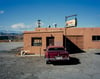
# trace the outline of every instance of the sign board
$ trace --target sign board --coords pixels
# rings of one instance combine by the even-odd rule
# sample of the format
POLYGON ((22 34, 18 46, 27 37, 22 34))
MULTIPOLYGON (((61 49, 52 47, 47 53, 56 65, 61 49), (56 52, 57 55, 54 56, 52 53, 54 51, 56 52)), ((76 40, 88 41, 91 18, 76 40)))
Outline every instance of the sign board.
POLYGON ((69 20, 66 22, 66 26, 69 27, 73 26, 77 26, 77 19, 75 18, 76 19, 69 20))

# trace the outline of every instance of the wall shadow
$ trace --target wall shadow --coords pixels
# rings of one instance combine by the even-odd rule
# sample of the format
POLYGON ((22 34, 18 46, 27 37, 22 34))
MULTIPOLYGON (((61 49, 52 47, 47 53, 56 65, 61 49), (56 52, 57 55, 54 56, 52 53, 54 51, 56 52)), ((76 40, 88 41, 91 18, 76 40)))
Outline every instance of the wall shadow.
POLYGON ((70 60, 68 61, 64 60, 66 61, 55 61, 51 63, 55 66, 56 66, 69 65, 76 65, 81 64, 79 59, 74 57, 70 57, 70 60))
POLYGON ((86 52, 81 49, 71 41, 69 40, 71 39, 66 38, 66 40, 64 36, 64 44, 63 42, 64 46, 65 47, 66 47, 67 51, 71 54, 79 53, 83 53, 86 52), (66 42, 66 46, 65 45, 66 42))

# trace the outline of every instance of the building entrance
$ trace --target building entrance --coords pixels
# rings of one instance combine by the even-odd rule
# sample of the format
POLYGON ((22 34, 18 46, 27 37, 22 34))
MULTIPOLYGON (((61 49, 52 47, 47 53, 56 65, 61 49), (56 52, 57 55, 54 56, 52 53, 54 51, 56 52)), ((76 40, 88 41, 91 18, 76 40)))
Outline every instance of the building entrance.
POLYGON ((47 48, 49 46, 54 46, 54 37, 47 37, 46 40, 46 44, 47 48))

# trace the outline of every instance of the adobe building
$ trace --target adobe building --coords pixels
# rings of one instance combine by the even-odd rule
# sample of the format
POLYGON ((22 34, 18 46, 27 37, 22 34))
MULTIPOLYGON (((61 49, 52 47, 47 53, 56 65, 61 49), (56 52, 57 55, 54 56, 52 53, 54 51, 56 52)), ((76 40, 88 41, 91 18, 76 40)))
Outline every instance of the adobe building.
POLYGON ((40 55, 38 56, 44 55, 44 48, 45 50, 48 46, 52 45, 59 46, 64 46, 69 52, 70 53, 76 53, 81 52, 85 49, 100 49, 100 28, 96 27, 98 28, 85 28, 71 27, 68 27, 64 28, 37 28, 33 31, 25 31, 24 34, 24 50, 29 50, 29 53, 31 53, 35 55, 40 55))

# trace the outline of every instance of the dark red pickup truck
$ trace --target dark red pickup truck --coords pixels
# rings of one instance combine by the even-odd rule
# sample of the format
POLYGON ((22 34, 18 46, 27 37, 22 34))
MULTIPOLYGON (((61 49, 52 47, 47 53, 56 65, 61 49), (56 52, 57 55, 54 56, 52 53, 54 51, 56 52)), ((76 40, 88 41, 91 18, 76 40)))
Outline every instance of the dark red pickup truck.
POLYGON ((46 64, 48 64, 52 61, 56 61, 69 60, 69 55, 68 51, 66 51, 64 47, 60 46, 49 46, 46 50, 45 48, 45 52, 46 64))

